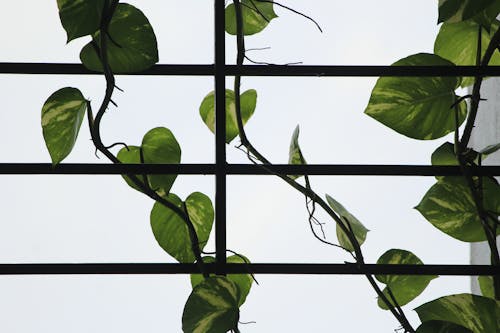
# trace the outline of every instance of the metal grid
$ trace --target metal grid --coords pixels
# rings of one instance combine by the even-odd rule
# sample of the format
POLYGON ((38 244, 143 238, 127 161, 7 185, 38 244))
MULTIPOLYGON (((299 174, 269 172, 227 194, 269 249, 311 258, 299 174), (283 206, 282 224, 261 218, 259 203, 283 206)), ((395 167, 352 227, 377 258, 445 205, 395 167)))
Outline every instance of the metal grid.
MULTIPOLYGON (((0 164, 0 174, 86 174, 90 175, 103 174, 166 174, 170 173, 187 174, 215 175, 215 221, 216 263, 206 265, 207 272, 220 274, 235 273, 280 274, 392 274, 419 275, 489 275, 500 274, 500 268, 487 265, 436 265, 312 264, 278 263, 262 264, 226 264, 226 175, 262 175, 271 173, 321 175, 431 176, 440 175, 461 175, 460 167, 446 166, 399 165, 280 165, 266 166, 266 170, 256 165, 236 164, 228 164, 226 160, 225 127, 225 81, 227 77, 238 75, 244 76, 347 77, 412 76, 500 76, 500 66, 454 66, 446 67, 426 66, 420 67, 398 66, 297 66, 227 65, 225 57, 225 29, 224 0, 215 0, 215 63, 195 65, 156 65, 146 71, 134 75, 214 76, 216 109, 215 164, 191 164, 169 165, 133 164, 124 165, 102 164, 63 164, 54 167, 50 164, 30 163, 8 163, 0 164)), ((0 264, 0 275, 65 274, 187 274, 199 272, 199 268, 196 264, 106 263, 92 263, 70 264, 60 263, 58 264, 0 264)), ((89 75, 100 74, 88 70, 79 64, 17 63, 0 63, 0 74, 63 75, 89 75)), ((500 175, 500 166, 470 168, 470 173, 476 175, 500 175)))

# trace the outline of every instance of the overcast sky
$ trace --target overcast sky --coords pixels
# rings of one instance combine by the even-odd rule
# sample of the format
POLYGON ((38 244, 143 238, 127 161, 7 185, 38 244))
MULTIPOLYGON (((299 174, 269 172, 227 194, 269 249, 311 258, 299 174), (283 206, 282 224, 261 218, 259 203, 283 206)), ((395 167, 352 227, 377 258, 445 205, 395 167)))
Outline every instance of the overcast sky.
MULTIPOLYGON (((155 242, 148 223, 152 201, 130 188, 117 176, 1 176, 0 262, 174 262, 155 242)), ((408 139, 388 129, 363 114, 376 78, 243 78, 243 88, 258 90, 257 110, 247 126, 249 139, 274 163, 287 163, 289 139, 297 123, 301 126, 301 149, 309 163, 430 164, 430 153, 446 139, 424 142, 408 139)), ((0 276, 0 330, 7 332, 180 332, 182 309, 190 291, 189 276, 0 276)), ((322 34, 307 20, 278 8, 278 16, 263 33, 246 38, 247 48, 271 48, 247 54, 257 61, 330 65, 343 64, 367 64, 388 65, 413 53, 431 52, 437 31, 437 0, 333 1, 288 0, 282 2, 315 18, 324 30, 322 34)), ((254 286, 241 311, 241 321, 257 321, 241 328, 245 332, 285 332, 362 331, 392 332, 399 324, 376 304, 376 296, 364 278, 348 276, 257 276, 261 286, 254 286)), ((468 246, 437 231, 413 208, 435 180, 429 177, 310 177, 314 188, 320 194, 328 193, 338 200, 371 230, 363 247, 367 262, 372 263, 390 247, 411 250, 426 263, 468 264, 468 246)), ((341 251, 321 245, 310 233, 303 197, 278 180, 268 176, 232 176, 228 178, 228 247, 249 257, 254 262, 310 262, 341 263, 349 258, 341 251)), ((204 96, 214 88, 210 77, 118 77, 116 84, 125 91, 114 96, 119 108, 111 108, 104 118, 102 132, 105 143, 120 141, 138 145, 149 128, 160 126, 170 127, 183 149, 183 163, 209 163, 214 161, 214 137, 201 120, 197 110, 204 96)), ((97 106, 103 94, 104 78, 93 76, 44 76, 0 75, 2 106, 0 117, 1 162, 51 162, 41 135, 40 108, 51 93, 65 86, 77 87, 97 106)), ((58 18, 56 1, 6 1, 0 13, 0 62, 78 62, 78 52, 89 39, 83 38, 65 45, 66 37, 58 18)), ((213 2, 205 0, 163 1, 129 1, 143 10, 157 34, 161 63, 213 63, 213 2)), ((413 323, 418 321, 413 307, 440 296, 469 291, 468 277, 443 277, 436 279, 418 299, 404 307, 413 323)), ((183 198, 197 190, 214 197, 214 179, 210 176, 179 176, 172 191, 183 198)), ((85 123, 74 151, 64 162, 108 162, 96 158, 85 123)), ((227 148, 229 162, 247 163, 246 156, 236 149, 237 139, 227 148)), ((227 60, 234 63, 234 39, 228 35, 227 60)), ((334 228, 326 228, 328 238, 335 241, 334 228)), ((326 215, 317 215, 325 223, 326 215)))

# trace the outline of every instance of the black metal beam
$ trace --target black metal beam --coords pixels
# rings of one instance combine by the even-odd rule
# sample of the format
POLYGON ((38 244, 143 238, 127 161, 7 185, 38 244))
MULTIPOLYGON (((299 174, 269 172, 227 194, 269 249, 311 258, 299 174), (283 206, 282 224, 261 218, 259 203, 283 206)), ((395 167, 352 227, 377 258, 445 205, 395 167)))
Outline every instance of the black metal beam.
MULTIPOLYGON (((500 66, 479 67, 475 66, 376 66, 354 65, 292 65, 288 66, 276 65, 223 65, 226 76, 240 75, 245 76, 262 76, 331 77, 372 77, 391 76, 395 77, 404 76, 424 76, 428 77, 437 76, 447 76, 451 77, 466 76, 488 76, 492 77, 500 76, 500 66)), ((5 63, 0 63, 0 74, 30 74, 37 75, 41 74, 48 75, 95 75, 100 73, 88 70, 82 64, 56 63, 5 63)), ((150 75, 173 76, 214 76, 216 71, 214 64, 158 64, 145 71, 129 74, 116 74, 120 75, 150 75)))
MULTIPOLYGON (((367 264, 360 266, 353 264, 320 264, 266 263, 254 263, 250 264, 205 264, 206 272, 213 273, 217 272, 229 274, 242 273, 264 274, 303 275, 307 274, 316 275, 330 274, 349 275, 382 274, 391 275, 436 275, 457 276, 500 275, 500 268, 488 265, 395 265, 367 264)), ((199 273, 199 267, 195 264, 155 263, 40 263, 36 264, 0 264, 0 275, 64 275, 69 274, 73 275, 88 274, 113 275, 140 274, 186 274, 199 273)))
MULTIPOLYGON (((0 74, 13 74, 54 75, 102 75, 102 73, 89 70, 81 64, 55 63, 0 63, 0 74)), ((213 76, 215 72, 214 65, 208 64, 196 64, 191 65, 187 64, 164 64, 160 65, 156 65, 147 70, 138 73, 128 74, 114 74, 117 75, 143 75, 178 76, 213 76)))
MULTIPOLYGON (((275 165, 263 166, 251 164, 226 164, 224 173, 228 175, 260 175, 287 174, 329 175, 336 176, 454 176, 462 175, 460 168, 456 166, 397 165, 321 165, 317 164, 301 165, 275 165)), ((137 174, 175 174, 198 175, 215 175, 218 167, 214 164, 84 164, 74 164, 70 163, 53 166, 49 163, 0 163, 0 175, 96 175, 137 174)), ((467 169, 472 175, 493 176, 500 176, 500 166, 482 166, 467 169)))
MULTIPOLYGON (((215 62, 215 164, 215 237, 216 263, 219 268, 226 264, 227 241, 226 238, 226 170, 226 85, 225 24, 225 0, 215 0, 214 2, 215 62)), ((217 274, 224 274, 218 269, 217 274)))

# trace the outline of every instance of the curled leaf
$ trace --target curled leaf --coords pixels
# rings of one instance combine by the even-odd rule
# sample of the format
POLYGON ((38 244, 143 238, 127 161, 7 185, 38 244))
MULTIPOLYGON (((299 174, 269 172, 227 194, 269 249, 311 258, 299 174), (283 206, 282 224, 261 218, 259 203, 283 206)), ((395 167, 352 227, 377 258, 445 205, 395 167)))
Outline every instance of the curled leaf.
MULTIPOLYGON (((328 203, 331 208, 341 217, 343 222, 347 229, 352 228, 355 238, 361 246, 365 241, 368 230, 361 222, 338 202, 327 194, 326 197, 328 203)), ((337 237, 340 245, 346 249, 352 252, 354 251, 354 247, 348 237, 341 228, 337 224, 336 231, 337 237)))
MULTIPOLYGON (((297 125, 292 135, 289 151, 289 157, 288 164, 297 165, 307 164, 304 158, 300 148, 298 140, 299 136, 300 128, 299 130, 299 125, 297 125)), ((288 176, 294 179, 298 178, 302 175, 290 175, 288 176)))

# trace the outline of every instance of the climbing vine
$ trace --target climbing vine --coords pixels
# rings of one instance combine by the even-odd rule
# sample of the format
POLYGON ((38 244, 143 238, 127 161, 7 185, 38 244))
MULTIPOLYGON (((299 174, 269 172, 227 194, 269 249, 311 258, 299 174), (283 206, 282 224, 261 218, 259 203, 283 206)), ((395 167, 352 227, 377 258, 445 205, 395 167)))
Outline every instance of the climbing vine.
MULTIPOLYGON (((500 259, 495 237, 499 236, 500 186, 494 177, 475 176, 470 173, 470 167, 479 166, 486 157, 500 149, 500 143, 475 151, 468 146, 481 99, 480 90, 484 77, 382 77, 376 83, 365 111, 367 115, 405 136, 420 140, 432 140, 454 132, 454 142, 445 143, 436 149, 431 158, 433 165, 458 165, 464 173, 459 177, 439 177, 415 208, 436 228, 452 237, 465 242, 487 241, 491 251, 491 264, 500 267, 500 259), (472 85, 471 95, 457 96, 457 88, 472 85)), ((172 131, 164 127, 153 128, 145 134, 140 145, 117 143, 106 145, 101 138, 101 121, 111 103, 116 86, 114 74, 141 72, 158 62, 157 40, 147 17, 137 7, 115 0, 57 0, 61 22, 69 41, 88 35, 93 39, 81 49, 80 58, 84 66, 93 71, 102 72, 106 80, 105 95, 95 113, 90 102, 77 88, 65 87, 53 93, 42 106, 42 124, 43 136, 53 164, 61 163, 70 153, 76 141, 82 122, 87 119, 92 140, 96 149, 113 163, 178 164, 181 160, 181 148, 172 131), (122 146, 116 156, 110 149, 117 146, 122 146)), ((182 322, 183 332, 239 332, 239 309, 248 296, 254 280, 250 274, 221 276, 208 274, 204 266, 216 260, 204 251, 214 220, 214 210, 210 198, 197 190, 183 199, 170 191, 178 175, 123 174, 127 185, 154 200, 150 216, 151 228, 159 246, 180 263, 197 263, 201 274, 191 275, 192 291, 183 310, 182 322)), ((422 322, 418 328, 412 327, 405 314, 404 306, 420 295, 436 276, 369 275, 365 277, 378 296, 378 307, 390 311, 404 332, 470 332, 479 333, 494 332, 499 325, 500 276, 479 278, 483 296, 463 294, 445 296, 415 308, 422 322)), ((392 66, 443 66, 466 65, 486 66, 500 64, 500 21, 495 19, 500 12, 500 0, 439 0, 439 21, 442 25, 436 40, 434 54, 415 54, 395 62, 392 66)), ((315 191, 308 175, 276 175, 305 197, 311 231, 316 239, 324 244, 337 247, 350 254, 357 265, 365 264, 362 247, 369 230, 340 203, 327 193, 324 197, 315 191), (321 208, 336 226, 337 240, 328 239, 321 231, 314 213, 321 208)), ((225 8, 226 32, 237 39, 237 65, 243 65, 246 59, 245 37, 262 32, 277 16, 274 9, 277 5, 293 14, 298 14, 318 25, 312 18, 283 4, 269 0, 233 0, 225 8)), ((232 89, 226 89, 226 143, 239 139, 239 147, 252 162, 265 168, 272 163, 252 143, 243 128, 257 107, 257 91, 253 89, 241 92, 241 76, 235 75, 232 89)), ((417 255, 402 249, 389 249, 378 259, 377 264, 423 264, 417 255)), ((210 91, 200 103, 199 111, 201 119, 211 131, 215 133, 215 93, 210 91)), ((299 143, 299 126, 292 134, 288 164, 307 164, 299 143)), ((228 263, 249 263, 249 259, 236 252, 227 258, 228 263)))

